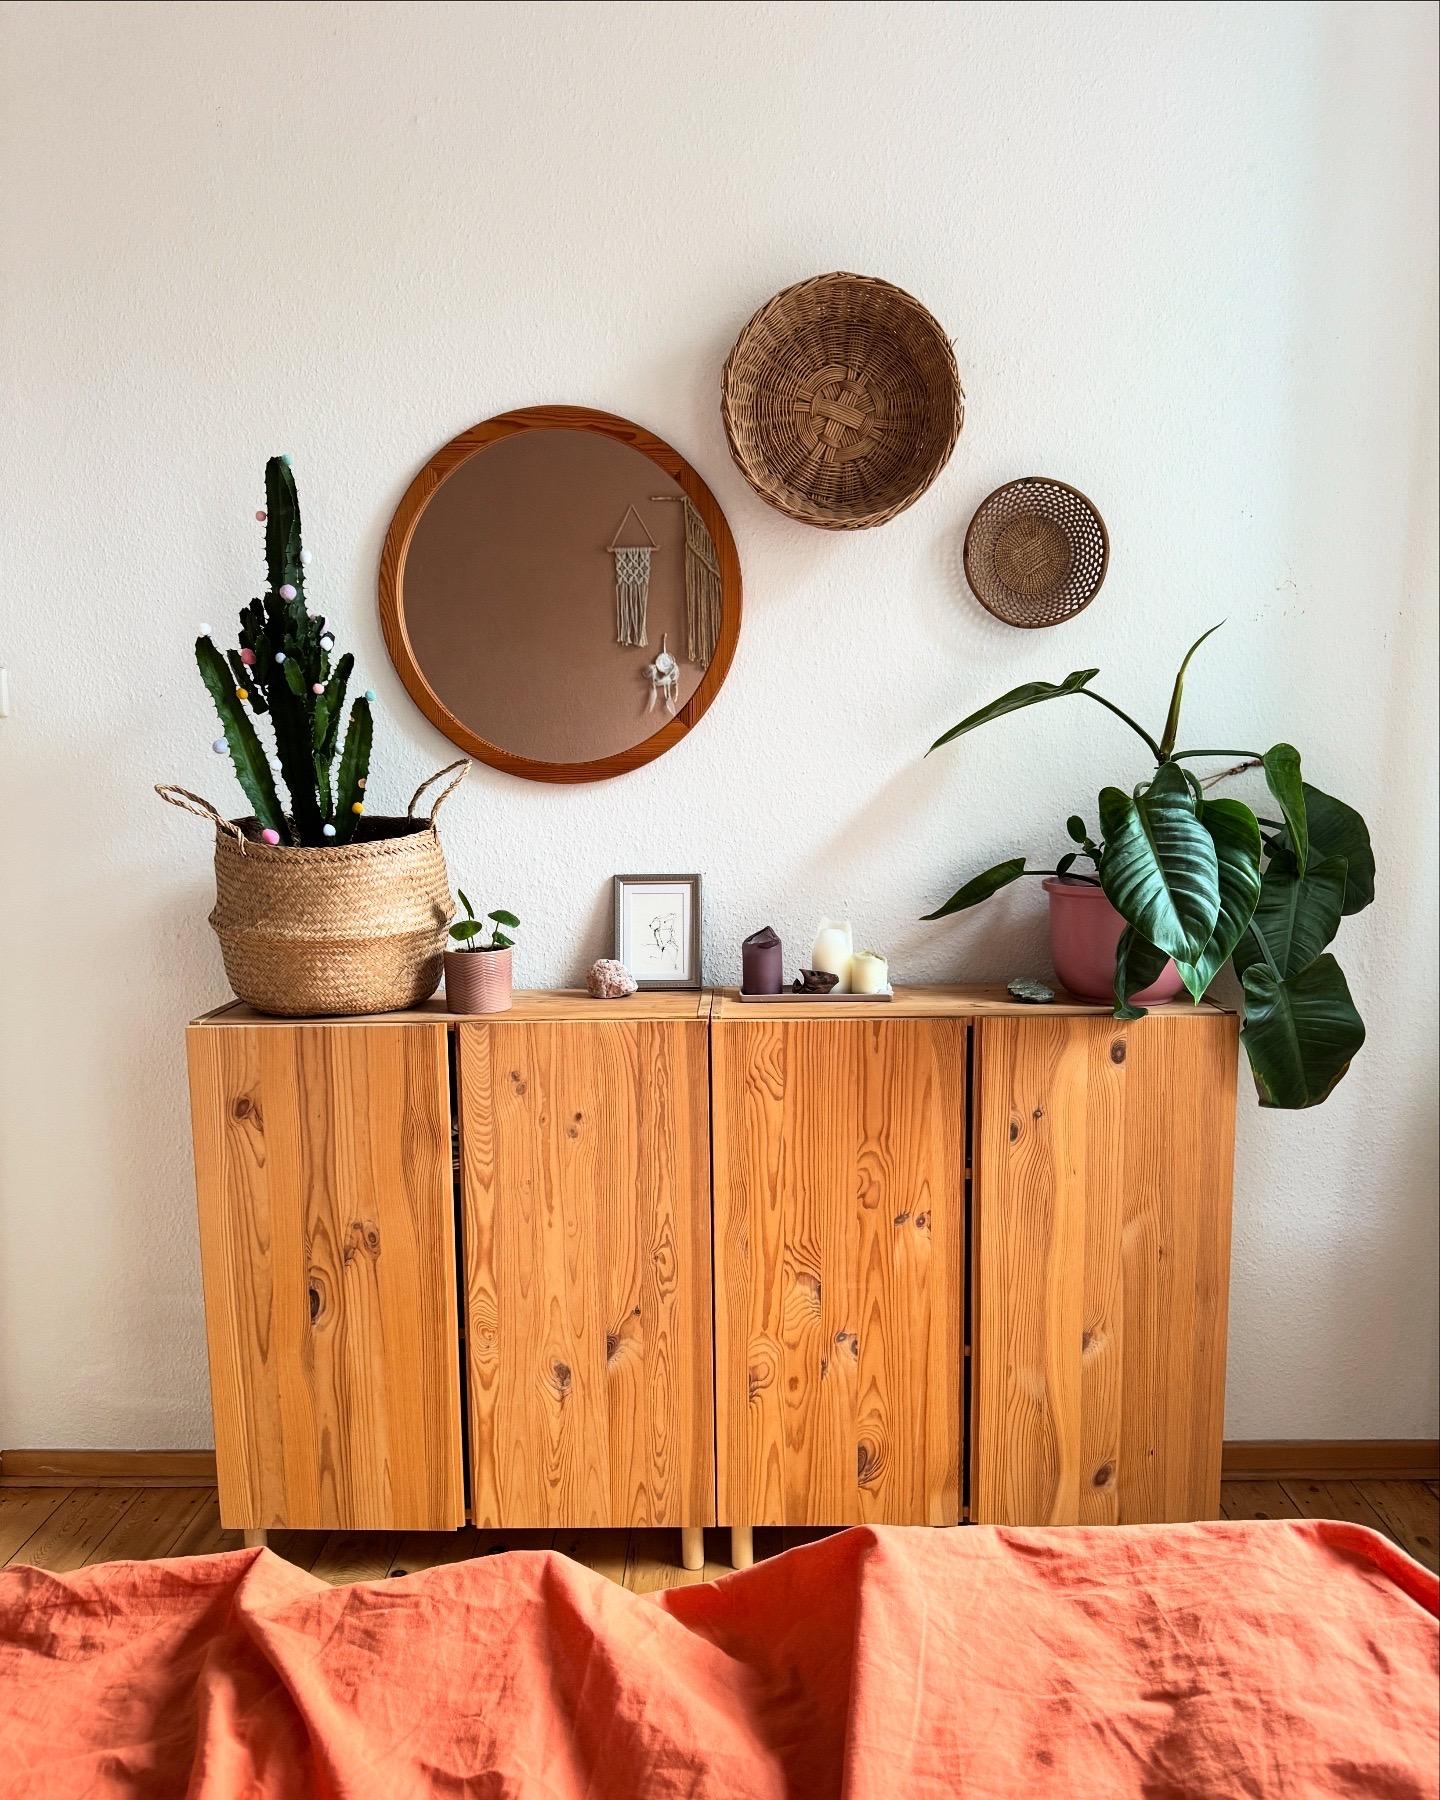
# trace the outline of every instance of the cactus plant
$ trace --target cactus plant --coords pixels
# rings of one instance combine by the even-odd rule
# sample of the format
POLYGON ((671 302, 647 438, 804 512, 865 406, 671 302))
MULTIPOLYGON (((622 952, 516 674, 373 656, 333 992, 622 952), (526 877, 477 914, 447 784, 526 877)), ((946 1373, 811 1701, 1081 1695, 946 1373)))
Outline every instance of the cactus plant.
POLYGON ((274 831, 281 842, 310 847, 343 844, 353 837, 364 809, 373 724, 368 695, 353 701, 342 747, 339 732, 354 657, 347 653, 332 664, 333 639, 323 617, 309 614, 305 602, 299 502, 288 457, 271 457, 265 470, 267 594, 250 602, 239 615, 238 647, 222 653, 208 634, 195 640, 196 663, 216 706, 235 773, 262 830, 274 831), (253 718, 269 716, 279 771, 289 798, 288 814, 280 799, 271 765, 253 718), (340 768, 332 774, 338 748, 340 768))

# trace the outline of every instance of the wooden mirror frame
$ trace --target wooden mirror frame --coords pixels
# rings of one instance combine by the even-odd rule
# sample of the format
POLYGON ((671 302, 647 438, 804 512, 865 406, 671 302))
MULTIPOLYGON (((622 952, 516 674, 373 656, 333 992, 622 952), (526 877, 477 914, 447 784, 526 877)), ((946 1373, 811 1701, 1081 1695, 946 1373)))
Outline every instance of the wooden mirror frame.
POLYGON ((608 779, 647 764, 678 743, 703 717, 726 677, 737 642, 741 613, 741 574, 735 544, 724 515, 706 483, 672 447, 631 421, 600 411, 574 406, 545 406, 509 411, 467 429, 438 450, 411 481, 395 512, 382 549, 379 574, 380 621, 386 649, 407 690, 424 715, 451 741, 492 767, 527 779, 558 783, 579 783, 608 779), (722 598, 720 628, 713 655, 690 699, 650 736, 627 748, 589 762, 550 762, 516 754, 481 737, 453 713, 431 688, 412 650, 405 622, 404 570, 410 541, 429 500, 455 469, 490 446, 520 432, 559 429, 603 434, 641 452, 682 488, 702 518, 712 539, 720 572, 722 598))

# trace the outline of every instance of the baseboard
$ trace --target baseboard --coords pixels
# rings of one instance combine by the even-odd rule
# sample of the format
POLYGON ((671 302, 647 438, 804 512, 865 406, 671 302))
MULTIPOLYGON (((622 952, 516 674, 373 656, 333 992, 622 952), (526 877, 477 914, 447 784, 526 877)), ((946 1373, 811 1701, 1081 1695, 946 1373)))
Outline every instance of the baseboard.
MULTIPOLYGON (((1400 1480, 1440 1481, 1440 1440, 1252 1440, 1225 1443, 1221 1469, 1225 1479, 1400 1480)), ((85 1486, 172 1487, 214 1485, 216 1474, 213 1450, 150 1451, 130 1450, 21 1450, 0 1451, 0 1486, 85 1486)))
POLYGON ((0 1486, 183 1487, 213 1485, 217 1477, 214 1450, 135 1451, 131 1450, 20 1450, 0 1451, 0 1486))
POLYGON ((1223 1448, 1222 1477, 1226 1479, 1395 1480, 1440 1480, 1440 1440, 1258 1440, 1226 1442, 1223 1448))

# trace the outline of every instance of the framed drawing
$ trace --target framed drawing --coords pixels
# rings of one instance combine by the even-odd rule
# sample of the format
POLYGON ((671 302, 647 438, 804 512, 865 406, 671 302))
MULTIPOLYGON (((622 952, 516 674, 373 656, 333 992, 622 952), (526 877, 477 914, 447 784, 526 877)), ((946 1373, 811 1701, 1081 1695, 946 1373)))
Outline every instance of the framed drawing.
POLYGON ((631 972, 641 989, 698 988, 701 984, 701 879, 699 875, 627 874, 614 876, 615 938, 614 956, 631 972))

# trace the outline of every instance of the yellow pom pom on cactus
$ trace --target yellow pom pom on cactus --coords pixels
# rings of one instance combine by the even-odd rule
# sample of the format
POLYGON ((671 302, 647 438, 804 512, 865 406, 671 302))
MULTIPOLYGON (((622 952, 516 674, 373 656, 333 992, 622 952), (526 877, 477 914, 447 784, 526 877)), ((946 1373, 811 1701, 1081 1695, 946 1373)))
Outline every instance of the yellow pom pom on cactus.
POLYGON ((249 697, 248 690, 243 687, 237 687, 235 690, 236 698, 240 701, 245 702, 249 697))
POLYGON ((362 802, 356 801, 350 809, 353 814, 358 815, 363 815, 364 807, 362 802))

